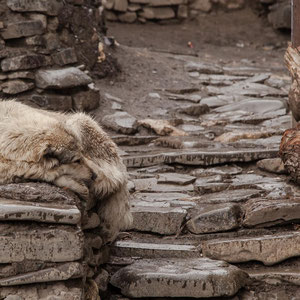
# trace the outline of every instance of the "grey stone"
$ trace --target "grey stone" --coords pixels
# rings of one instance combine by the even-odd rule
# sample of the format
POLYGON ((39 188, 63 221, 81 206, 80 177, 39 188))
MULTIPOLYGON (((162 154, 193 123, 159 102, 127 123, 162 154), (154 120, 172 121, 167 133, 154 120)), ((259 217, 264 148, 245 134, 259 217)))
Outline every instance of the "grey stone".
POLYGON ((133 12, 135 12, 141 9, 142 6, 139 4, 129 4, 128 7, 128 11, 133 12))
POLYGON ((11 79, 16 79, 20 78, 25 79, 34 79, 35 77, 34 78, 34 73, 29 71, 18 71, 20 72, 15 72, 8 74, 8 78, 11 79))
POLYGON ((59 205, 44 203, 24 202, 10 199, 0 198, 0 220, 5 221, 33 221, 49 223, 75 224, 79 224, 81 220, 81 214, 76 206, 57 204, 59 205))
POLYGON ((185 67, 186 71, 190 72, 197 71, 202 74, 222 74, 223 72, 223 68, 220 66, 213 64, 209 63, 195 62, 190 62, 185 65, 185 67))
POLYGON ((206 258, 199 258, 195 259, 166 259, 142 260, 135 263, 122 269, 113 275, 111 279, 111 284, 121 289, 123 295, 136 298, 143 297, 190 297, 199 298, 223 296, 228 296, 233 295, 245 284, 248 277, 247 274, 239 269, 224 262, 210 260, 206 258))
POLYGON ((266 73, 271 71, 268 69, 264 69, 256 67, 246 66, 224 66, 223 69, 225 74, 241 76, 253 76, 259 73, 266 73))
POLYGON ((137 19, 137 14, 134 12, 124 12, 126 13, 122 13, 118 15, 118 19, 122 22, 128 23, 132 23, 136 21, 137 19))
POLYGON ((46 66, 49 64, 49 60, 47 57, 43 55, 39 55, 31 54, 32 55, 27 55, 17 56, 9 58, 6 58, 1 61, 1 67, 3 72, 21 70, 32 69, 46 66))
POLYGON ((99 107, 100 95, 99 91, 90 89, 82 91, 76 93, 72 95, 73 103, 73 108, 77 111, 90 111, 95 109, 99 107))
POLYGON ((181 101, 179 100, 187 101, 195 103, 199 103, 200 99, 201 101, 202 96, 197 94, 191 94, 193 95, 188 94, 184 94, 180 95, 176 94, 167 94, 168 99, 172 100, 181 101))
POLYGON ((225 166, 220 166, 209 168, 202 169, 204 168, 196 169, 194 169, 191 173, 191 175, 198 177, 204 177, 214 175, 220 175, 227 176, 236 175, 242 173, 243 169, 240 167, 232 165, 223 165, 225 166))
POLYGON ((193 0, 190 5, 190 9, 201 10, 199 11, 206 12, 210 12, 212 8, 212 4, 210 0, 193 0))
POLYGON ((187 222, 186 226, 189 231, 195 234, 209 233, 214 232, 219 232, 231 230, 239 227, 240 209, 238 205, 227 204, 226 206, 217 206, 212 209, 201 211, 197 215, 195 211, 192 212, 195 216, 187 222))
POLYGON ((271 11, 268 15, 268 19, 269 21, 275 29, 291 29, 291 5, 289 1, 285 1, 287 2, 280 3, 280 2, 271 7, 271 11))
POLYGON ((243 225, 249 227, 257 226, 262 227, 272 226, 276 224, 280 224, 298 220, 300 219, 300 201, 289 199, 277 200, 271 199, 273 200, 264 199, 252 199, 248 201, 244 208, 245 214, 244 212, 243 225))
POLYGON ((196 180, 196 177, 195 177, 188 175, 176 173, 165 173, 163 174, 158 174, 157 181, 157 183, 175 184, 182 185, 186 185, 192 183, 196 180))
POLYGON ((170 19, 175 17, 175 13, 173 9, 169 7, 144 7, 142 12, 139 13, 139 17, 141 17, 147 19, 156 19, 161 20, 166 19, 170 19))
POLYGON ((140 231, 151 232, 168 235, 176 234, 179 230, 184 219, 187 213, 186 210, 180 208, 148 207, 132 207, 131 210, 133 217, 133 223, 131 229, 140 231))
POLYGON ((149 5, 152 6, 164 6, 179 5, 184 3, 184 0, 150 0, 149 5))
POLYGON ((274 158, 272 159, 267 159, 261 160, 257 162, 257 166, 261 169, 265 171, 278 174, 282 174, 286 173, 283 162, 282 162, 281 158, 274 158))
POLYGON ((115 131, 125 134, 131 134, 136 132, 137 130, 137 122, 136 118, 126 112, 115 112, 115 113, 111 115, 107 115, 102 118, 102 122, 105 127, 112 129, 115 131))
POLYGON ((7 6, 12 10, 18 12, 42 12, 47 14, 51 16, 57 15, 61 10, 64 4, 57 0, 50 0, 52 1, 44 0, 7 0, 7 6))
POLYGON ((204 104, 198 104, 196 105, 191 105, 186 107, 180 108, 178 110, 179 112, 187 114, 191 116, 197 116, 197 117, 203 114, 204 114, 208 113, 210 109, 209 109, 208 105, 204 104))
POLYGON ((248 78, 249 77, 243 76, 228 75, 218 74, 202 74, 197 77, 197 78, 201 83, 207 85, 226 86, 234 84, 236 82, 244 80, 248 78))
POLYGON ((43 24, 40 20, 32 20, 30 21, 26 21, 15 23, 8 24, 1 34, 3 39, 8 40, 8 39, 12 39, 24 37, 43 34, 45 31, 43 24))
POLYGON ((113 9, 114 5, 114 0, 109 0, 104 3, 104 7, 109 10, 113 9))
POLYGON ((128 5, 128 1, 126 0, 114 0, 114 10, 122 12, 126 12, 127 10, 128 5))
POLYGON ((53 60, 53 61, 56 65, 63 66, 68 64, 72 64, 77 62, 78 61, 77 58, 76 53, 74 48, 65 48, 67 49, 63 49, 56 53, 53 53, 51 56, 53 60))
POLYGON ((194 185, 195 189, 196 192, 202 195, 202 194, 219 192, 225 190, 229 188, 229 183, 227 183, 223 182, 223 180, 222 176, 218 175, 214 175, 214 176, 205 177, 201 177, 197 179, 194 185))
POLYGON ((181 19, 185 19, 188 18, 188 12, 189 14, 188 6, 184 4, 180 4, 178 7, 177 12, 177 18, 181 19))
POLYGON ((105 16, 108 21, 116 21, 118 20, 118 16, 112 11, 107 10, 105 13, 105 16))
POLYGON ((146 167, 158 165, 164 163, 165 160, 164 155, 160 154, 151 154, 149 155, 138 155, 130 157, 123 157, 123 162, 128 168, 130 167, 134 168, 141 167, 146 167))
POLYGON ((194 246, 190 245, 174 244, 149 243, 132 241, 118 241, 113 244, 111 251, 113 255, 121 257, 131 257, 154 258, 193 258, 200 257, 200 252, 198 248, 194 246))
POLYGON ((47 16, 43 14, 37 13, 33 13, 29 14, 29 17, 31 20, 40 21, 45 29, 47 28, 47 16))
POLYGON ((59 281, 66 280, 73 278, 83 277, 84 275, 83 267, 80 263, 76 262, 70 262, 41 270, 37 271, 14 276, 7 278, 0 279, 0 286, 11 286, 43 282, 59 281))
POLYGON ((76 228, 72 228, 67 226, 57 226, 49 228, 35 226, 32 230, 31 226, 0 224, 1 233, 0 236, 0 250, 1 252, 0 263, 6 263, 19 262, 25 260, 38 260, 52 262, 67 262, 81 259, 83 255, 83 235, 81 231, 76 228))
POLYGON ((36 73, 36 86, 43 89, 62 89, 69 88, 86 85, 92 82, 91 78, 83 72, 77 68, 73 67, 55 70, 51 69, 47 70, 38 70, 36 73))
POLYGON ((27 91, 34 88, 35 87, 34 83, 21 80, 11 80, 6 82, 1 85, 2 91, 6 94, 14 95, 17 94, 27 91))
POLYGON ((109 273, 104 269, 100 269, 100 270, 94 280, 97 285, 99 289, 99 291, 104 292, 107 290, 110 277, 109 273))
POLYGON ((272 265, 280 262, 286 259, 300 255, 300 232, 285 232, 269 235, 265 235, 257 237, 250 237, 226 239, 211 240, 203 242, 202 247, 203 255, 215 259, 221 259, 233 263, 250 261, 255 260, 263 262, 266 265, 272 265))

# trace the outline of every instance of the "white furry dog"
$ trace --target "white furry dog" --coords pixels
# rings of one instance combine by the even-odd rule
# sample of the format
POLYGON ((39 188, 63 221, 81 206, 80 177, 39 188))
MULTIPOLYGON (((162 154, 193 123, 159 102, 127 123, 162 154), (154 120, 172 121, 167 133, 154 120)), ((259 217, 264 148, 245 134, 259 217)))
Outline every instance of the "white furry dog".
POLYGON ((88 209, 95 201, 101 221, 101 233, 107 241, 113 241, 120 229, 126 229, 132 222, 128 199, 126 168, 122 162, 117 152, 117 147, 109 137, 93 119, 84 113, 65 114, 35 109, 15 101, 0 101, 0 183, 10 183, 28 180, 38 180, 53 183, 58 186, 68 188, 80 195, 87 203, 88 209))

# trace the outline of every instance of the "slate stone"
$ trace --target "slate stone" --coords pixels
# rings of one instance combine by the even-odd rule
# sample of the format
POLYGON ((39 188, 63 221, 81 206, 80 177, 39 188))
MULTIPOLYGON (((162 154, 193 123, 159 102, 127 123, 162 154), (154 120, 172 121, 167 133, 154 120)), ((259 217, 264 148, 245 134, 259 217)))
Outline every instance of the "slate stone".
POLYGON ((158 174, 157 181, 157 183, 174 184, 182 185, 186 185, 192 183, 196 180, 196 177, 195 177, 188 175, 177 173, 165 173, 163 174, 158 174))
POLYGON ((50 228, 39 226, 34 226, 32 229, 30 226, 20 225, 0 224, 1 233, 0 236, 0 253, 1 251, 0 263, 6 263, 19 262, 25 260, 38 260, 48 262, 65 262, 74 261, 82 258, 83 254, 83 234, 79 229, 66 226, 54 226, 50 228))
POLYGON ((6 82, 1 85, 2 90, 5 94, 14 95, 30 90, 34 88, 35 87, 34 83, 15 79, 17 80, 11 80, 6 82))
POLYGON ((67 280, 73 278, 78 278, 84 276, 84 271, 83 267, 80 263, 76 262, 69 262, 71 263, 66 263, 55 266, 50 268, 46 268, 42 270, 27 273, 6 278, 0 279, 0 286, 11 286, 27 284, 36 283, 47 282, 67 280))
POLYGON ((200 257, 200 250, 196 247, 191 245, 173 244, 160 243, 158 240, 158 243, 150 243, 134 241, 116 241, 111 248, 111 253, 116 256, 123 257, 133 257, 152 258, 193 258, 200 257))
POLYGON ((213 175, 215 176, 202 177, 198 178, 195 183, 194 185, 195 189, 196 192, 202 195, 202 194, 219 192, 225 190, 229 188, 229 183, 223 182, 223 180, 222 176, 218 175, 213 175))
POLYGON ((95 109, 99 107, 100 95, 99 91, 98 90, 88 89, 89 90, 80 91, 72 95, 73 103, 73 108, 77 111, 87 111, 87 112, 95 109))
POLYGON ((198 62, 190 62, 185 65, 185 70, 189 72, 197 71, 202 74, 221 74, 223 73, 223 69, 222 67, 215 64, 198 62))
POLYGON ((1 35, 4 40, 19 38, 24 37, 43 34, 45 31, 43 24, 40 20, 32 20, 28 21, 24 21, 15 23, 8 24, 5 29, 1 32, 1 35))
POLYGON ((136 132, 137 130, 137 122, 136 118, 126 112, 115 112, 115 113, 111 115, 107 115, 102 118, 102 122, 104 126, 118 132, 125 134, 131 134, 136 132))
POLYGON ((280 174, 284 174, 286 173, 283 162, 282 162, 281 158, 275 158, 271 159, 266 159, 258 161, 256 165, 262 170, 273 173, 280 174))
POLYGON ((224 262, 211 260, 206 258, 198 258, 196 259, 166 259, 144 260, 138 261, 131 265, 121 269, 113 275, 110 281, 112 285, 121 289, 121 293, 126 296, 135 298, 146 297, 190 297, 199 298, 225 296, 234 295, 240 288, 246 284, 248 275, 239 269, 224 262))
POLYGON ((12 10, 18 12, 41 12, 49 15, 52 16, 58 15, 58 14, 61 10, 64 4, 60 1, 56 0, 47 1, 49 0, 7 0, 6 2, 8 7, 12 10))
POLYGON ((197 214, 198 213, 192 210, 193 217, 187 222, 186 226, 189 231, 195 234, 199 234, 215 232, 219 232, 226 231, 238 228, 239 226, 240 209, 238 205, 232 204, 234 205, 228 204, 225 206, 217 206, 211 209, 207 210, 201 211, 197 214))
POLYGON ((199 105, 194 105, 188 106, 181 108, 178 109, 179 112, 187 114, 191 116, 199 116, 208 113, 210 110, 208 106, 209 105, 203 104, 197 104, 199 105))
POLYGON ((170 7, 144 7, 142 12, 139 13, 139 17, 141 17, 147 19, 159 19, 157 20, 171 19, 175 17, 175 13, 173 9, 170 7))
POLYGON ((274 200, 262 199, 250 199, 244 207, 244 212, 243 225, 247 227, 255 227, 253 226, 262 227, 266 227, 289 222, 297 222, 300 218, 300 201, 295 200, 291 199, 274 200))
POLYGON ((118 15, 118 19, 122 22, 128 23, 132 23, 136 21, 137 19, 137 14, 134 12, 124 12, 126 13, 122 13, 118 15))
POLYGON ((288 0, 284 2, 278 3, 272 6, 271 7, 271 11, 268 15, 268 21, 272 24, 273 28, 278 29, 291 29, 291 4, 288 0))
POLYGON ((201 101, 202 96, 197 94, 191 94, 193 95, 187 94, 180 95, 174 94, 167 94, 168 99, 178 101, 187 101, 195 103, 199 103, 200 99, 201 101))
POLYGON ((210 168, 206 168, 194 169, 191 173, 191 175, 198 177, 204 177, 214 175, 218 175, 227 176, 236 175, 242 173, 243 169, 240 167, 233 165, 225 165, 223 166, 218 166, 210 168))
POLYGON ((34 73, 29 71, 18 71, 20 72, 15 72, 8 74, 8 78, 11 79, 20 79, 18 78, 27 79, 34 79, 35 77, 34 78, 34 73))
POLYGON ((268 69, 261 68, 248 66, 224 66, 223 69, 225 73, 225 74, 241 76, 253 76, 259 73, 266 73, 271 71, 268 69))
POLYGON ((60 66, 64 66, 64 65, 76 63, 78 60, 77 61, 77 56, 74 48, 65 48, 67 49, 63 49, 56 53, 53 53, 51 56, 53 60, 54 63, 60 66))
POLYGON ((0 198, 0 220, 5 221, 33 221, 49 223, 75 224, 79 224, 81 220, 81 213, 76 206, 69 205, 41 203, 27 202, 18 201, 4 198, 0 198))
POLYGON ((139 155, 128 157, 123 157, 123 162, 128 168, 130 167, 134 168, 141 167, 146 167, 158 165, 164 163, 165 160, 164 155, 160 154, 151 154, 149 155, 139 155))
POLYGON ((179 5, 184 3, 184 0, 150 0, 149 5, 152 6, 166 6, 179 5))
POLYGON ((38 70, 36 73, 36 86, 43 89, 63 89, 87 85, 92 82, 92 79, 86 74, 77 68, 73 67, 61 69, 38 70))
POLYGON ((42 55, 39 55, 31 54, 29 55, 25 55, 17 56, 9 58, 6 58, 1 61, 1 67, 3 72, 13 71, 22 70, 33 69, 46 66, 49 64, 49 60, 46 56, 42 55))
POLYGON ((126 12, 127 10, 128 5, 128 1, 126 0, 115 0, 114 3, 114 10, 122 12, 126 12))
POLYGON ((234 84, 236 82, 244 80, 248 78, 247 76, 236 76, 232 75, 214 74, 200 74, 197 78, 199 82, 206 85, 221 86, 226 86, 234 84))
POLYGON ((254 260, 263 262, 266 265, 272 265, 280 262, 286 259, 300 255, 300 232, 285 232, 283 233, 278 233, 270 235, 266 235, 255 237, 250 237, 212 240, 203 242, 202 247, 203 255, 211 258, 224 260, 228 262, 235 263, 250 261, 254 260))
POLYGON ((157 233, 166 235, 170 235, 178 233, 182 223, 187 213, 186 210, 179 208, 149 207, 132 207, 131 210, 133 217, 133 223, 131 229, 140 231, 157 233))

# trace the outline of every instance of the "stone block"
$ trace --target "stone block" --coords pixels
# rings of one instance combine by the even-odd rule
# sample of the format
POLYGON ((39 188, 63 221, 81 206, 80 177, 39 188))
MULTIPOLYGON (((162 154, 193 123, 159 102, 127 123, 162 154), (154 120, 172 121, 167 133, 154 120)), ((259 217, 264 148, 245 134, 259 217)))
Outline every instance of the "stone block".
POLYGON ((108 21, 116 21, 118 20, 118 16, 112 11, 109 11, 109 10, 105 12, 105 16, 108 21))
POLYGON ((42 24, 44 29, 48 28, 47 27, 47 16, 43 14, 34 13, 30 13, 32 14, 29 14, 29 18, 32 20, 36 21, 40 21, 42 24))
POLYGON ((72 95, 73 103, 73 108, 77 111, 90 111, 95 109, 99 107, 100 95, 99 91, 97 90, 87 89, 89 90, 78 92, 72 95))
POLYGON ((156 19, 160 20, 167 19, 171 19, 175 17, 175 13, 173 9, 169 7, 144 7, 142 12, 139 13, 139 17, 141 17, 147 19, 156 19))
POLYGON ((34 73, 29 71, 18 71, 20 72, 15 72, 8 74, 8 78, 11 79, 16 79, 20 78, 25 79, 29 79, 33 80, 35 77, 34 78, 34 73))
POLYGON ((26 21, 8 24, 1 34, 3 39, 8 40, 8 39, 12 39, 24 37, 43 34, 45 31, 43 24, 40 20, 32 20, 30 21, 26 21))
POLYGON ((137 130, 137 119, 126 112, 117 112, 111 115, 107 115, 102 118, 102 122, 104 126, 118 132, 126 134, 131 134, 136 132, 137 130))
POLYGON ((52 1, 44 0, 6 0, 7 5, 12 11, 21 12, 41 12, 51 16, 59 15, 58 14, 61 10, 63 6, 63 5, 62 1, 56 0, 50 0, 52 1))
POLYGON ((36 72, 36 86, 43 89, 63 89, 87 85, 92 82, 92 79, 86 74, 77 68, 73 67, 68 67, 70 68, 58 69, 40 70, 36 72))
POLYGON ((132 23, 136 21, 137 19, 137 14, 134 12, 125 12, 127 13, 122 13, 118 15, 118 19, 122 22, 128 23, 132 23))
POLYGON ((41 225, 32 227, 23 225, 0 224, 0 263, 6 263, 19 262, 25 260, 38 260, 48 262, 68 262, 81 259, 83 255, 83 234, 79 229, 68 226, 54 226, 50 228, 41 225))
POLYGON ((179 5, 184 3, 184 0, 150 0, 149 5, 152 6, 166 6, 179 5))
POLYGON ((196 178, 196 177, 184 174, 176 173, 165 173, 161 174, 158 174, 157 177, 157 183, 160 184, 162 183, 167 184, 168 184, 187 185, 195 182, 196 178))
POLYGON ((61 50, 58 52, 51 55, 52 59, 54 63, 55 64, 60 66, 64 66, 64 65, 76 63, 78 61, 77 58, 76 53, 74 48, 67 48, 62 50, 61 50))
POLYGON ((178 6, 177 13, 177 17, 181 19, 185 19, 188 18, 188 6, 184 4, 182 4, 178 6))
POLYGON ((6 82, 1 85, 2 89, 2 91, 6 94, 13 95, 21 93, 29 90, 34 88, 35 87, 34 83, 21 80, 11 80, 6 82))
MULTIPOLYGON (((223 69, 222 67, 215 64, 208 63, 202 62, 188 62, 185 66, 185 70, 189 72, 193 72, 196 71, 200 73, 201 74, 221 74, 223 73, 223 69)), ((201 0, 200 1, 201 3, 201 0)))
POLYGON ((128 0, 115 0, 114 3, 114 10, 122 12, 126 12, 127 10, 128 4, 128 0))
POLYGON ((199 298, 229 296, 234 295, 240 288, 247 283, 248 275, 243 271, 222 261, 215 261, 205 258, 198 258, 196 259, 168 259, 140 260, 127 267, 123 268, 114 274, 111 279, 111 284, 121 289, 122 294, 130 298, 155 297, 190 297, 199 298))
POLYGON ((22 70, 32 69, 46 66, 50 63, 49 58, 43 55, 29 54, 28 55, 24 55, 12 57, 10 58, 6 58, 1 61, 1 67, 3 72, 22 70))

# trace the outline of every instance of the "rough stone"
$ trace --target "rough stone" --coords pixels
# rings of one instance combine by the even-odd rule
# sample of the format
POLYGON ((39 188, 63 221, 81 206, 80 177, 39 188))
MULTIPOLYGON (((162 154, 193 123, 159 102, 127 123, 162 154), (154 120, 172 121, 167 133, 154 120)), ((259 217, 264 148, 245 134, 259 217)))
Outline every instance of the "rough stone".
POLYGON ((77 58, 76 53, 74 48, 67 48, 62 50, 61 50, 58 52, 51 55, 52 58, 54 63, 57 65, 62 66, 75 63, 78 61, 77 58))
POLYGON ((29 71, 18 71, 20 72, 15 72, 8 74, 8 78, 11 79, 16 79, 20 78, 25 79, 32 79, 32 81, 35 77, 34 78, 34 73, 29 71))
POLYGON ((110 277, 109 273, 104 269, 101 269, 98 273, 94 280, 95 280, 96 283, 99 289, 99 291, 104 292, 107 290, 110 277))
POLYGON ((128 23, 132 23, 136 21, 137 19, 137 14, 134 12, 124 12, 126 13, 122 13, 118 15, 118 19, 122 22, 128 23))
POLYGON ((261 199, 252 199, 247 202, 244 208, 245 212, 243 220, 243 225, 247 227, 251 227, 256 226, 263 227, 272 226, 276 224, 280 224, 300 220, 300 201, 295 200, 291 199, 275 200, 261 199))
POLYGON ((48 28, 47 27, 47 16, 43 14, 35 13, 31 13, 29 16, 29 17, 31 20, 40 21, 42 24, 44 29, 48 28))
POLYGON ((185 94, 180 95, 174 94, 167 94, 168 99, 173 100, 180 101, 180 100, 193 102, 194 103, 199 103, 202 97, 201 95, 195 94, 189 95, 188 93, 187 95, 185 94))
POLYGON ((194 185, 195 189, 196 192, 202 195, 203 194, 219 192, 225 190, 229 188, 229 183, 225 182, 223 182, 223 180, 222 176, 218 175, 213 175, 215 176, 202 177, 198 178, 195 183, 194 185))
POLYGON ((56 0, 50 0, 52 1, 44 0, 7 0, 7 6, 12 10, 18 12, 42 12, 47 14, 51 16, 54 16, 58 14, 61 10, 63 5, 60 1, 56 0))
POLYGON ((149 5, 152 6, 164 6, 179 5, 184 3, 184 0, 150 0, 149 5))
POLYGON ((17 94, 27 91, 34 88, 35 87, 34 83, 21 80, 11 80, 6 82, 1 85, 2 89, 2 91, 6 94, 14 95, 17 94))
POLYGON ((250 139, 251 140, 255 140, 264 138, 268 138, 276 133, 276 131, 270 131, 266 129, 264 132, 264 130, 256 131, 235 131, 223 133, 223 134, 215 138, 214 141, 224 143, 230 143, 242 140, 250 139))
POLYGON ((249 77, 243 76, 228 75, 218 74, 199 74, 199 76, 197 76, 197 79, 203 84, 207 85, 226 86, 234 84, 236 82, 244 80, 248 78, 249 77))
POLYGON ((105 13, 105 16, 108 21, 116 21, 118 20, 118 16, 112 11, 107 10, 105 13))
POLYGON ((157 178, 157 183, 174 184, 182 185, 186 185, 192 183, 196 180, 196 177, 195 177, 188 175, 176 173, 165 173, 163 174, 159 174, 157 178))
POLYGON ((274 158, 272 159, 267 159, 261 160, 257 162, 257 166, 261 169, 265 171, 278 174, 282 174, 286 173, 283 162, 282 162, 281 158, 274 158))
POLYGON ((177 17, 180 19, 184 19, 188 18, 188 6, 184 4, 180 4, 178 7, 177 12, 177 17))
POLYGON ((187 72, 191 72, 196 71, 202 74, 222 74, 223 72, 223 71, 222 67, 219 66, 214 64, 208 63, 196 62, 190 62, 185 65, 185 69, 187 72))
POLYGON ((126 12, 128 7, 128 1, 126 0, 114 0, 114 10, 122 12, 126 12))
POLYGON ((200 116, 200 115, 208 113, 210 109, 209 109, 208 105, 204 104, 199 104, 197 105, 193 105, 182 108, 179 109, 179 113, 180 112, 187 114, 191 116, 200 116))
POLYGON ((196 215, 196 211, 193 210, 193 215, 195 215, 192 219, 187 222, 186 226, 189 231, 195 234, 199 234, 206 233, 227 231, 233 229, 238 228, 239 224, 240 209, 238 205, 227 204, 226 206, 219 206, 212 208, 208 210, 201 211, 196 215))
POLYGON ((73 103, 73 108, 77 111, 90 111, 95 109, 99 107, 100 95, 99 91, 90 89, 87 90, 78 92, 72 95, 73 103))
POLYGON ((285 1, 285 2, 278 3, 271 7, 271 11, 268 15, 268 19, 269 21, 275 29, 291 29, 291 5, 289 1, 285 1))
POLYGON ((232 165, 226 165, 222 166, 219 166, 211 168, 207 168, 203 169, 203 168, 198 169, 194 169, 191 173, 191 175, 198 177, 204 177, 214 175, 220 175, 227 176, 236 175, 242 173, 243 169, 240 167, 232 165))
POLYGON ((76 228, 72 228, 65 226, 59 226, 48 228, 42 226, 40 227, 35 226, 33 230, 30 226, 18 225, 0 224, 1 229, 0 242, 0 250, 1 252, 0 263, 6 263, 19 262, 25 260, 38 260, 52 262, 67 262, 77 260, 83 257, 83 235, 81 231, 76 228))
POLYGON ((169 7, 144 7, 142 12, 139 13, 139 17, 141 17, 147 19, 157 19, 161 20, 166 19, 170 19, 175 17, 175 13, 173 9, 169 7))
POLYGON ((131 134, 136 132, 137 130, 137 122, 136 118, 126 112, 115 112, 115 113, 111 115, 107 115, 102 118, 102 122, 105 127, 112 129, 115 131, 125 134, 131 134))
POLYGON ((53 70, 38 70, 36 73, 36 86, 43 89, 62 89, 69 88, 86 85, 92 82, 91 78, 83 72, 77 68, 73 67, 68 68, 53 70))
POLYGON ((134 207, 131 209, 133 217, 133 224, 131 228, 132 229, 140 231, 151 232, 168 235, 176 234, 179 230, 184 219, 187 213, 186 210, 179 208, 149 207, 134 207))
POLYGON ((266 265, 272 265, 280 262, 286 259, 300 255, 300 232, 285 232, 269 235, 265 235, 257 237, 234 238, 230 239, 222 239, 206 241, 202 244, 203 255, 215 259, 219 259, 234 263, 250 261, 255 260, 263 262, 266 265))
POLYGON ((1 34, 3 39, 8 40, 8 39, 12 39, 24 37, 43 34, 45 31, 43 24, 40 20, 32 20, 28 21, 25 21, 16 23, 8 24, 6 28, 2 32, 1 34))
POLYGON ((137 242, 133 241, 116 241, 112 247, 111 251, 113 255, 121 257, 131 257, 154 258, 193 258, 200 257, 200 252, 198 248, 192 245, 172 244, 150 243, 137 242))
POLYGON ((24 70, 29 69, 33 69, 46 66, 49 64, 49 60, 47 57, 43 55, 38 55, 33 54, 29 55, 25 55, 8 58, 6 58, 1 61, 1 65, 2 71, 6 72, 9 71, 24 70))
POLYGON ((212 4, 210 0, 193 0, 190 5, 190 9, 201 10, 199 11, 206 12, 210 12, 212 8, 212 4))
POLYGON ((141 297, 190 297, 199 298, 223 296, 227 296, 234 295, 247 281, 248 275, 239 269, 224 262, 211 260, 206 258, 199 258, 195 259, 178 259, 174 260, 166 259, 142 260, 135 263, 122 269, 113 275, 111 279, 111 284, 121 289, 122 294, 128 297, 138 298, 141 297))

